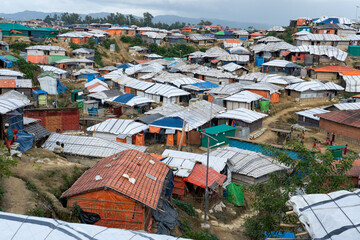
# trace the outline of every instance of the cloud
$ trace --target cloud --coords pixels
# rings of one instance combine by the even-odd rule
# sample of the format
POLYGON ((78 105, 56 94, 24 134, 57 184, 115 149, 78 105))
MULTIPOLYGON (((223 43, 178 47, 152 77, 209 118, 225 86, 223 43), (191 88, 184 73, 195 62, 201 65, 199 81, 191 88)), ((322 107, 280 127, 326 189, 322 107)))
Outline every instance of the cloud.
POLYGON ((141 16, 143 12, 148 11, 154 15, 178 15, 187 17, 206 18, 215 18, 228 20, 232 21, 255 22, 272 24, 287 25, 290 19, 301 17, 317 17, 325 15, 329 15, 342 16, 350 18, 355 18, 355 2, 351 0, 304 0, 300 1, 290 0, 257 0, 253 1, 235 0, 181 0, 114 0, 64 0, 60 1, 48 0, 1 0, 1 12, 9 13, 27 10, 49 12, 71 12, 84 13, 107 12, 120 12, 126 14, 132 14, 141 16))

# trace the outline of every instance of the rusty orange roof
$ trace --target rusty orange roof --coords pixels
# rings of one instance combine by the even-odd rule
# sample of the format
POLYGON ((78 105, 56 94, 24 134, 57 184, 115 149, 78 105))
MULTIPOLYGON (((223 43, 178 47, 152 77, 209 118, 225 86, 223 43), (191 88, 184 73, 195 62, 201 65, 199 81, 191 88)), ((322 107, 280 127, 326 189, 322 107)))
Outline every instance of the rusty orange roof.
MULTIPOLYGON (((206 186, 206 166, 199 163, 196 163, 190 175, 189 176, 184 178, 184 181, 188 182, 200 187, 205 188, 206 186)), ((209 168, 208 183, 209 188, 213 189, 220 185, 221 187, 224 182, 226 178, 226 176, 222 174, 219 173, 211 168, 209 168)))
POLYGON ((360 94, 352 96, 352 98, 360 98, 360 94))
POLYGON ((328 72, 341 73, 345 72, 349 74, 346 75, 360 75, 360 70, 354 68, 343 66, 330 66, 330 65, 328 66, 321 67, 315 68, 311 68, 316 72, 328 72), (351 74, 352 73, 354 74, 351 74))
POLYGON ((323 119, 341 124, 351 126, 356 128, 360 128, 360 110, 343 110, 339 111, 335 111, 326 113, 318 114, 314 115, 320 117, 320 122, 322 118, 323 119))
POLYGON ((67 198, 84 193, 89 192, 106 189, 109 189, 128 197, 145 205, 153 209, 156 209, 164 187, 165 179, 169 171, 168 165, 154 158, 149 155, 136 150, 126 150, 119 153, 103 159, 101 160, 90 169, 85 172, 69 189, 62 194, 62 196, 67 198), (129 182, 132 178, 135 179, 133 183, 129 182))
POLYGON ((16 86, 16 80, 14 79, 0 79, 0 88, 15 88, 16 86))

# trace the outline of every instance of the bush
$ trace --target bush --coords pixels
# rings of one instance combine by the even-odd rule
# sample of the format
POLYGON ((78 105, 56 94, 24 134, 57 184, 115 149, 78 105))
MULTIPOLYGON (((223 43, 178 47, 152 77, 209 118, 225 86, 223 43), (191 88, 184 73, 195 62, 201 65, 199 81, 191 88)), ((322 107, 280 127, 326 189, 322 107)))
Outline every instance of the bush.
POLYGON ((188 221, 184 221, 182 224, 182 228, 184 232, 184 235, 181 237, 197 240, 218 240, 217 236, 210 232, 206 230, 207 231, 195 231, 190 228, 190 225, 188 221))
POLYGON ((135 46, 143 46, 145 45, 141 38, 137 37, 121 36, 120 39, 122 42, 130 44, 130 47, 135 46))
POLYGON ((15 56, 19 59, 18 64, 18 66, 21 72, 24 73, 25 77, 25 78, 35 80, 35 76, 34 72, 36 71, 40 72, 40 67, 36 64, 31 63, 26 61, 26 60, 19 56, 15 56))
POLYGON ((196 216, 198 215, 193 205, 180 200, 174 199, 173 200, 177 207, 178 207, 185 212, 190 216, 196 216))
POLYGON ((27 215, 41 217, 45 217, 45 213, 44 209, 38 208, 34 208, 29 210, 28 210, 26 214, 27 215))

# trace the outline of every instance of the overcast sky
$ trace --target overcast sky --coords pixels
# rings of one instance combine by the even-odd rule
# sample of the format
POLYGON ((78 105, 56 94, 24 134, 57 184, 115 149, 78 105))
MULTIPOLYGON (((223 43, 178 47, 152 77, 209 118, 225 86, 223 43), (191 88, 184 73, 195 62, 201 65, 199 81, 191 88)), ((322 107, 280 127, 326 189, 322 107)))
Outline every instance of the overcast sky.
POLYGON ((28 10, 47 12, 74 12, 81 13, 112 12, 120 12, 126 14, 132 14, 140 16, 143 12, 147 11, 154 15, 176 15, 188 17, 205 18, 214 18, 237 21, 249 22, 266 23, 270 25, 288 25, 290 19, 301 17, 338 16, 342 16, 355 19, 356 13, 356 5, 360 5, 360 0, 257 0, 166 0, 0 0, 0 12, 7 13, 11 13, 28 10))

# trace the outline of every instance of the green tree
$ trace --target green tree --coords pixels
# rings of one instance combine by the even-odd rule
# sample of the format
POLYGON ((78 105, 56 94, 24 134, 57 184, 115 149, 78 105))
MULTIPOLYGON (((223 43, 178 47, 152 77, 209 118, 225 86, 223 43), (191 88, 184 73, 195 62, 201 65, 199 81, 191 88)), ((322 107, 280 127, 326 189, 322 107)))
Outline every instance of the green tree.
POLYGON ((247 190, 253 193, 254 197, 251 199, 253 211, 258 213, 254 216, 246 219, 245 226, 245 233, 253 240, 264 239, 264 231, 280 231, 287 230, 280 227, 280 223, 294 223, 298 221, 295 216, 288 216, 284 214, 287 210, 285 203, 289 199, 291 195, 295 195, 300 190, 307 194, 324 193, 345 189, 350 189, 351 185, 347 173, 351 168, 356 154, 349 154, 340 161, 333 158, 331 152, 327 151, 323 154, 319 153, 315 153, 307 149, 298 142, 291 142, 287 147, 299 153, 299 160, 295 160, 291 158, 284 152, 273 148, 267 147, 268 152, 279 162, 288 166, 294 170, 279 174, 272 174, 267 182, 251 186, 247 190))
POLYGON ((201 20, 198 24, 199 25, 206 25, 207 26, 212 25, 212 22, 207 20, 203 21, 205 20, 201 20))
POLYGON ((143 22, 144 26, 152 26, 152 21, 153 17, 149 12, 145 12, 144 14, 143 12, 143 22))

